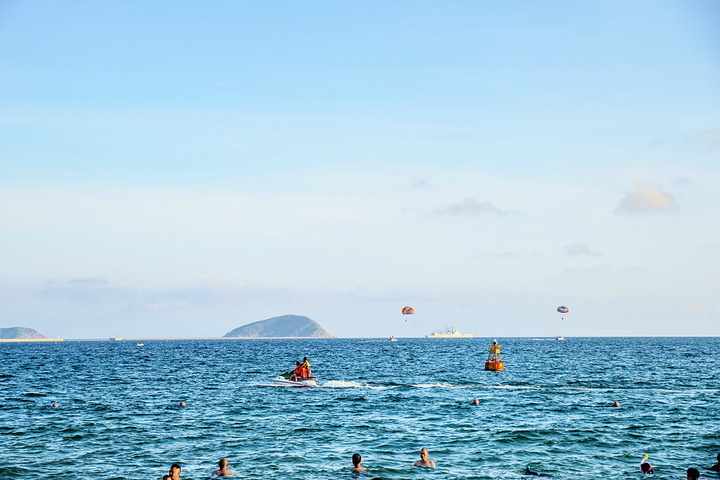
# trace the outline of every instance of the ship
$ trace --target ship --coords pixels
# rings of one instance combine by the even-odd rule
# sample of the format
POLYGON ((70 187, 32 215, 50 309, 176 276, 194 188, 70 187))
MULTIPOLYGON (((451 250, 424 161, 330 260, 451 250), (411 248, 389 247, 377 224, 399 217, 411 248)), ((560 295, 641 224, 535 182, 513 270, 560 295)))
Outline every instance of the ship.
POLYGON ((433 334, 427 336, 427 338, 472 338, 476 334, 464 334, 459 331, 453 327, 451 327, 451 330, 443 333, 437 332, 431 333, 433 334))

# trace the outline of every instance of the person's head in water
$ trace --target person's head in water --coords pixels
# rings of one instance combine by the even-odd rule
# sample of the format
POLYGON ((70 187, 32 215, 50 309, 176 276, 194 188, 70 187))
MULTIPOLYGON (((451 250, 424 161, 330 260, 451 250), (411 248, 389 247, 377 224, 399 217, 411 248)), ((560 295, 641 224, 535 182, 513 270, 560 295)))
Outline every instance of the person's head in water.
POLYGON ((652 467, 650 463, 643 462, 640 466, 643 473, 647 474, 650 473, 654 473, 652 469, 652 467))
POLYGON ((222 458, 218 463, 219 469, 211 473, 214 475, 223 476, 229 475, 233 475, 235 473, 232 471, 228 470, 228 461, 224 458, 222 458))
POLYGON ((359 453, 355 453, 352 457, 352 462, 354 467, 354 471, 357 472, 361 472, 366 470, 366 468, 362 467, 361 464, 362 458, 360 454, 359 453))
POLYGON ((179 479, 179 478, 181 471, 181 467, 177 464, 172 464, 169 470, 169 474, 171 479, 175 480, 179 479))
POLYGON ((366 470, 366 468, 362 467, 361 464, 362 458, 360 454, 359 453, 355 453, 352 457, 352 462, 354 467, 353 471, 356 472, 362 472, 366 470))
POLYGON ((699 471, 695 468, 690 467, 687 471, 687 480, 697 480, 699 477, 699 471))

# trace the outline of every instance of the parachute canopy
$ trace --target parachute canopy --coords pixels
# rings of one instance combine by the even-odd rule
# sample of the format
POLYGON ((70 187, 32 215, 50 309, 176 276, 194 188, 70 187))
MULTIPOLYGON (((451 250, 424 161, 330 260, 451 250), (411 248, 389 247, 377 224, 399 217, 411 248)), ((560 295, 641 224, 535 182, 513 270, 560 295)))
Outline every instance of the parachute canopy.
POLYGON ((405 315, 409 315, 414 314, 414 309, 411 307, 407 306, 402 309, 402 314, 405 315))
POLYGON ((557 309, 558 312, 561 313, 568 313, 569 311, 568 307, 564 306, 559 306, 557 309))

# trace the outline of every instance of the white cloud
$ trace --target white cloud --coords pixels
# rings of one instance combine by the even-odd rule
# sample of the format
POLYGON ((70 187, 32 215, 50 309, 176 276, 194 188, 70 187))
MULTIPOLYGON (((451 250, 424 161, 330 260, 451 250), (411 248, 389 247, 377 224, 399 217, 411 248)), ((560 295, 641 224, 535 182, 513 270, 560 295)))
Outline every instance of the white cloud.
POLYGON ((410 181, 410 187, 416 189, 426 189, 431 187, 432 183, 430 180, 423 178, 418 178, 420 179, 415 179, 410 181))
POLYGON ((715 149, 720 149, 720 127, 702 132, 698 137, 699 142, 704 145, 710 148, 715 149))
POLYGON ((573 243, 573 244, 565 246, 565 252, 569 255, 586 255, 596 257, 601 256, 601 252, 591 250, 591 249, 587 244, 579 243, 573 243))
POLYGON ((688 186, 692 184, 690 178, 686 177, 673 177, 671 180, 672 184, 678 186, 688 186))
POLYGON ((112 285, 105 279, 101 278, 78 278, 63 282, 59 282, 52 280, 46 281, 41 293, 46 298, 59 299, 69 301, 76 304, 87 305, 93 305, 111 303, 115 304, 119 303, 123 304, 137 300, 137 293, 130 289, 112 285))
POLYGON ((484 214, 506 215, 513 212, 495 207, 492 203, 486 201, 480 202, 478 200, 471 198, 466 198, 460 202, 444 206, 436 210, 434 214, 441 215, 457 215, 476 216, 484 214))
POLYGON ((664 191, 658 186, 649 186, 636 183, 621 201, 618 207, 615 211, 615 215, 649 214, 658 213, 666 213, 674 211, 676 207, 675 201, 672 195, 664 191))
POLYGON ((589 268, 567 268, 563 271, 567 274, 590 274, 607 273, 612 271, 612 268, 608 265, 602 265, 597 267, 589 268))

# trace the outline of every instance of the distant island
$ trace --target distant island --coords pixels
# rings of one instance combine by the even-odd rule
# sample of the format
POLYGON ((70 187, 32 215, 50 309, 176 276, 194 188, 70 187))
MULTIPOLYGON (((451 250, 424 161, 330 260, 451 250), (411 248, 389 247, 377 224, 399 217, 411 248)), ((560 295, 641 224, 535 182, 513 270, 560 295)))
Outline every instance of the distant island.
POLYGON ((20 327, 13 327, 11 328, 0 328, 0 339, 9 339, 13 340, 18 339, 43 339, 47 338, 35 330, 30 328, 20 327))
POLYGON ((332 336, 328 333, 316 322, 306 316, 292 315, 284 315, 263 320, 244 325, 233 330, 224 335, 224 337, 243 337, 258 338, 263 337, 268 338, 293 337, 314 338, 331 338, 332 336))

